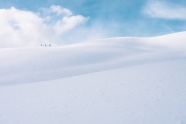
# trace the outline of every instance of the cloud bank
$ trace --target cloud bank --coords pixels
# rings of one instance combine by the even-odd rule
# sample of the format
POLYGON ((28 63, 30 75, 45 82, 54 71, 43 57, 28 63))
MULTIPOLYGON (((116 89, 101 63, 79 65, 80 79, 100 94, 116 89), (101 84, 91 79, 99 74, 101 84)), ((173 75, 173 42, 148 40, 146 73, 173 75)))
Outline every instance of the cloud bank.
POLYGON ((0 29, 1 27, 0 34, 0 47, 7 47, 26 46, 38 46, 42 43, 54 43, 60 40, 60 37, 65 33, 73 30, 78 26, 84 23, 89 19, 81 15, 75 15, 68 9, 58 6, 53 5, 49 8, 42 8, 42 12, 35 13, 30 11, 15 9, 17 8, 12 7, 8 9, 0 9, 0 29))
POLYGON ((150 0, 152 1, 149 1, 143 10, 143 14, 150 16, 148 17, 157 18, 165 19, 178 20, 186 20, 186 7, 180 6, 182 5, 177 5, 173 4, 163 1, 156 1, 150 0))

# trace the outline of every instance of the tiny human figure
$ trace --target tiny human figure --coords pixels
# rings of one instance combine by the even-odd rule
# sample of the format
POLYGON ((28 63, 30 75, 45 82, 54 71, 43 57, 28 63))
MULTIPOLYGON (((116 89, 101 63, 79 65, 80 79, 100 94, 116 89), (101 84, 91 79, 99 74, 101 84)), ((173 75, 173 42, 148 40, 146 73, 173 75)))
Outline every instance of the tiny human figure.
POLYGON ((51 44, 49 44, 49 47, 51 47, 51 44))
POLYGON ((46 43, 45 46, 46 48, 46 43))

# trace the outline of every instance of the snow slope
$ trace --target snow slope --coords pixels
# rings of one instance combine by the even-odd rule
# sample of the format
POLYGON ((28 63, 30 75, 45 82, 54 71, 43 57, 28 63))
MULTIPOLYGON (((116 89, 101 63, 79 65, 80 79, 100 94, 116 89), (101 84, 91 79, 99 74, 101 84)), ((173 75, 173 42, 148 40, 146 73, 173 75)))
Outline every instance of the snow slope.
POLYGON ((163 36, 144 38, 112 38, 60 47, 42 48, 26 48, 0 49, 0 124, 79 124, 143 124, 186 124, 186 70, 186 32, 180 32, 163 36))
POLYGON ((107 39, 90 42, 80 43, 78 44, 60 47, 42 48, 44 47, 32 48, 28 48, 0 49, 0 85, 6 85, 20 83, 27 83, 43 81, 52 80, 75 75, 79 75, 89 73, 111 69, 136 65, 160 61, 183 58, 185 57, 186 37, 186 32, 178 33, 159 37, 145 38, 117 38, 107 39))

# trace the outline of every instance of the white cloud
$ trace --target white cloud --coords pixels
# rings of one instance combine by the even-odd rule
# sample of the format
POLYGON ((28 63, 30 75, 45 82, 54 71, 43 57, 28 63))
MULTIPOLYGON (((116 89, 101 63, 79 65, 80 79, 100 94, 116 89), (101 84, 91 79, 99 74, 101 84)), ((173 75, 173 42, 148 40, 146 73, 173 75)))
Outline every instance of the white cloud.
POLYGON ((174 20, 186 20, 186 7, 184 7, 180 5, 175 5, 167 2, 159 1, 154 1, 152 0, 148 2, 143 11, 143 13, 153 18, 171 19, 174 20))
POLYGON ((70 10, 66 8, 62 7, 58 5, 52 5, 48 8, 41 8, 42 12, 43 13, 39 13, 44 15, 43 16, 53 15, 53 14, 57 16, 69 16, 73 15, 73 12, 70 10))
POLYGON ((68 32, 72 30, 77 26, 83 23, 87 20, 87 18, 80 15, 73 15, 71 11, 65 8, 63 8, 59 6, 52 6, 47 10, 50 10, 53 14, 48 13, 46 16, 45 12, 45 16, 40 16, 43 14, 41 13, 37 14, 30 11, 20 10, 13 7, 12 7, 8 9, 0 9, 0 47, 6 47, 25 46, 38 46, 42 43, 53 42, 53 43, 57 42, 63 34, 63 33, 68 32), (44 23, 47 16, 50 21, 48 23, 44 23))
POLYGON ((60 20, 57 21, 54 26, 54 30, 59 34, 63 33, 75 27, 80 24, 85 22, 85 21, 88 19, 80 15, 76 15, 78 16, 72 16, 68 17, 68 16, 65 17, 60 20))
POLYGON ((65 15, 69 16, 73 14, 72 13, 70 10, 57 5, 53 5, 50 7, 50 11, 57 14, 58 16, 61 15, 65 15))

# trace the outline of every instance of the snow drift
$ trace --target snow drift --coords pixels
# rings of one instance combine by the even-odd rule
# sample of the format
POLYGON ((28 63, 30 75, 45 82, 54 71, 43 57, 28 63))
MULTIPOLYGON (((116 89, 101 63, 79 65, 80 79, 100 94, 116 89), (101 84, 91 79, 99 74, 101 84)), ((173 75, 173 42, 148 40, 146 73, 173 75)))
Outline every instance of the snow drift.
POLYGON ((178 58, 180 59, 185 57, 186 39, 186 32, 179 33, 171 34, 163 36, 146 38, 113 38, 81 43, 67 46, 46 48, 41 47, 33 48, 14 48, 0 49, 0 84, 5 85, 19 83, 27 83, 57 79, 70 76, 78 75, 111 69, 136 65, 148 63, 173 59, 178 58))
POLYGON ((143 38, 112 38, 59 47, 43 48, 39 47, 35 48, 24 48, 0 49, 0 124, 90 124, 185 124, 186 122, 186 62, 186 31, 178 33, 155 37, 143 38))

